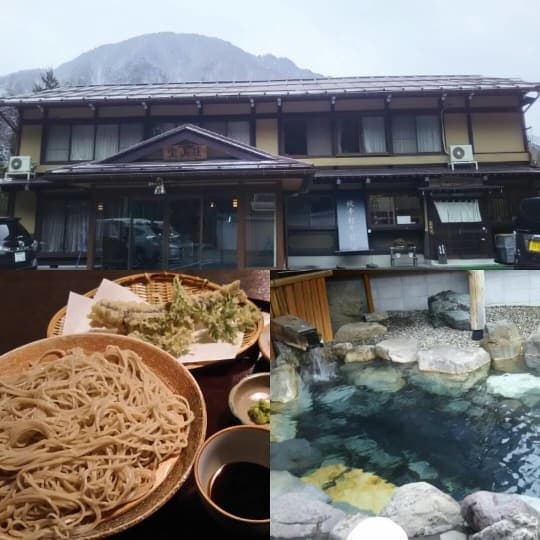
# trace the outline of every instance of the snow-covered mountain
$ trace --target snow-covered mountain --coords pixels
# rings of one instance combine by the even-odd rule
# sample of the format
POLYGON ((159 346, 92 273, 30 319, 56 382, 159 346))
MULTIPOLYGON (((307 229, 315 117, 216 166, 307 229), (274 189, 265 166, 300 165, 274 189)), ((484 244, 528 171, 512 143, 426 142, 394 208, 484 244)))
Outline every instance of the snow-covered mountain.
MULTIPOLYGON (((118 43, 104 45, 82 54, 74 59, 54 68, 54 74, 62 85, 78 85, 120 83, 157 83, 161 82, 255 80, 297 78, 310 78, 318 75, 308 70, 297 67, 291 60, 270 55, 253 55, 224 40, 195 34, 180 34, 170 32, 141 35, 118 43)), ((40 75, 45 72, 45 68, 20 71, 0 77, 0 96, 31 93, 35 83, 40 82, 40 75)), ((0 162, 8 158, 12 133, 4 121, 0 121, 0 162)), ((6 114, 13 116, 12 111, 6 110, 6 114)))
MULTIPOLYGON (((72 60, 54 68, 54 72, 61 84, 77 85, 117 83, 138 83, 233 80, 254 80, 296 78, 309 78, 318 75, 308 70, 299 68, 287 58, 279 58, 272 55, 253 55, 224 40, 195 34, 157 33, 138 36, 118 43, 100 46, 79 56, 72 60)), ((0 95, 12 95, 31 91, 34 83, 38 81, 43 69, 19 71, 0 77, 0 95)))

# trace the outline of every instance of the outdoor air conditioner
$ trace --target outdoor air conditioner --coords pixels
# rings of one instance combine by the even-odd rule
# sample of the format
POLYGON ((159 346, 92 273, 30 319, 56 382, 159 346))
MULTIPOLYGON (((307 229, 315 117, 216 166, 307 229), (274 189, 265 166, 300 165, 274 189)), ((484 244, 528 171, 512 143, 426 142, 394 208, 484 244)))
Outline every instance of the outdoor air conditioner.
POLYGON ((251 203, 251 207, 254 212, 260 211, 273 211, 275 208, 275 194, 255 194, 251 203))
POLYGON ((32 172, 32 167, 31 156, 11 156, 9 159, 8 170, 8 174, 22 174, 26 175, 32 172))
POLYGON ((474 164, 478 170, 478 164, 473 155, 472 145, 468 144, 462 144, 460 145, 449 145, 449 164, 453 170, 455 164, 474 164))

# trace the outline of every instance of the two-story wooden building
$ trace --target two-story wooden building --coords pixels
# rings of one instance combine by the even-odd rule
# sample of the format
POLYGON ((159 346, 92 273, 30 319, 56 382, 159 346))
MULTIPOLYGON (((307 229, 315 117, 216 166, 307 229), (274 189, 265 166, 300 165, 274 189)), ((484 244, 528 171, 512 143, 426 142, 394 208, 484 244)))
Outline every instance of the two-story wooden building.
POLYGON ((15 156, 30 156, 35 168, 30 180, 23 174, 9 174, 1 183, 0 210, 19 217, 41 243, 40 263, 86 263, 88 267, 159 268, 214 267, 350 267, 372 263, 389 266, 391 250, 405 246, 405 258, 415 249, 419 262, 438 263, 442 252, 448 261, 464 259, 493 260, 495 234, 510 232, 517 202, 523 197, 540 194, 540 170, 530 165, 524 114, 539 96, 540 84, 511 79, 468 76, 326 78, 307 80, 64 87, 0 100, 0 105, 16 107, 21 114, 15 156))

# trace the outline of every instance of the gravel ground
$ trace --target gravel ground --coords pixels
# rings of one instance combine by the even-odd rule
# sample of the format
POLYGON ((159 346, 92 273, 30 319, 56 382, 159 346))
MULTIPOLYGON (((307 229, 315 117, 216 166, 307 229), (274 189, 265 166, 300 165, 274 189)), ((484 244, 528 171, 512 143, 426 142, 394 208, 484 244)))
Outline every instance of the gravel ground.
MULTIPOLYGON (((471 331, 465 331, 457 330, 447 327, 434 328, 429 321, 427 309, 422 311, 388 312, 389 319, 380 323, 387 327, 387 334, 373 338, 365 343, 375 344, 383 339, 402 338, 413 338, 419 341, 419 349, 427 349, 437 345, 451 345, 458 348, 479 347, 479 342, 471 340, 471 331)), ((520 306, 491 306, 486 308, 487 323, 502 319, 512 320, 519 329, 522 336, 526 338, 540 326, 540 307, 520 306)))

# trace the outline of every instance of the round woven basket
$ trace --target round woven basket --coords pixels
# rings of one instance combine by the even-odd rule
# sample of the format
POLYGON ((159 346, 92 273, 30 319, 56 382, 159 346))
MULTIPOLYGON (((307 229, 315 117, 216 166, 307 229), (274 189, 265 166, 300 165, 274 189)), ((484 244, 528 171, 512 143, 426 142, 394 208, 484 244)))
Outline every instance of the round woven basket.
MULTIPOLYGON (((178 277, 188 294, 194 294, 206 290, 216 290, 222 288, 218 284, 197 276, 172 272, 156 272, 135 274, 116 279, 113 282, 126 287, 150 304, 168 302, 172 300, 174 290, 173 285, 174 279, 178 277)), ((239 354, 244 352, 253 345, 257 343, 264 326, 262 313, 256 327, 245 332, 239 354)), ((66 313, 66 305, 51 317, 47 330, 47 337, 61 335, 66 313)), ((185 366, 191 369, 208 365, 205 363, 190 363, 185 366)), ((83 294, 92 299, 98 288, 83 294)))

